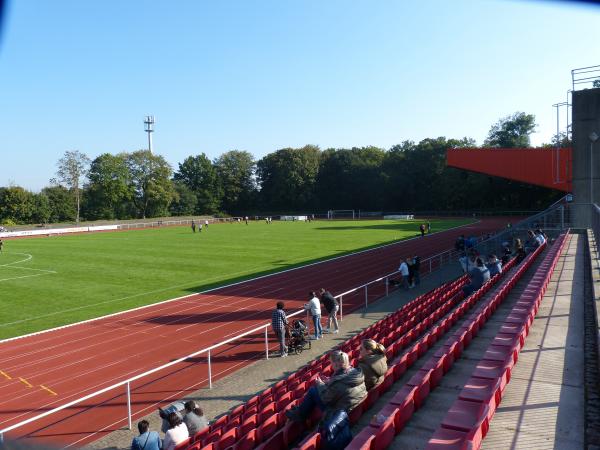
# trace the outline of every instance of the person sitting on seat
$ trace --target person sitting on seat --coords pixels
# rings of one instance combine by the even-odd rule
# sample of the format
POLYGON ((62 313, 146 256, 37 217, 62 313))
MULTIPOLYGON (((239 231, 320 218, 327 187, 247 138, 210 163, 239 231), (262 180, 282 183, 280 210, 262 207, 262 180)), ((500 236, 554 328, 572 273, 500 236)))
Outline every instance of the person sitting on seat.
POLYGON ((172 411, 168 416, 169 428, 165 434, 165 437, 163 441, 163 450, 173 450, 176 446, 184 441, 189 438, 189 433, 187 428, 178 414, 172 411))
POLYGON ((369 390, 377 386, 383 381, 385 373, 388 369, 387 363, 387 359, 385 355, 385 347, 372 339, 366 339, 361 342, 358 365, 358 368, 361 369, 364 375, 366 389, 369 390))
POLYGON ((483 261, 480 257, 476 257, 476 267, 469 271, 470 284, 463 287, 463 290, 465 297, 480 289, 486 281, 487 282, 490 278, 490 272, 488 268, 484 265, 483 261))
POLYGON ((156 431, 149 431, 149 423, 147 420, 143 420, 138 423, 139 436, 135 437, 132 442, 131 450, 159 450, 163 447, 159 436, 156 431))
POLYGON ((488 261, 486 265, 486 266, 489 270, 490 274, 490 278, 502 272, 502 264, 498 259, 496 255, 492 254, 488 256, 488 261))
POLYGON ((307 419, 315 408, 319 408, 324 414, 323 422, 327 423, 332 416, 339 410, 349 412, 367 396, 363 372, 359 369, 350 367, 348 354, 341 351, 333 351, 330 355, 330 359, 333 369, 333 374, 329 379, 323 380, 318 376, 315 384, 308 390, 299 406, 286 410, 285 414, 290 420, 302 422, 307 419))
POLYGON ((205 417, 202 409, 194 401, 190 400, 185 403, 185 408, 186 414, 183 419, 183 421, 187 427, 190 436, 193 436, 200 431, 209 426, 208 421, 205 417))

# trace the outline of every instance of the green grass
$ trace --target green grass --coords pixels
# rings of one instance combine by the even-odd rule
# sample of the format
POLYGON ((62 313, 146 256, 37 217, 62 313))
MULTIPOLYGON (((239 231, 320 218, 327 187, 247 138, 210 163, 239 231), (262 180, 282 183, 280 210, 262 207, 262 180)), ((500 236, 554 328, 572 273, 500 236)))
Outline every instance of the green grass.
MULTIPOLYGON (((287 222, 236 224, 213 225, 201 233, 193 234, 189 227, 179 227, 11 240, 5 241, 4 251, 0 256, 0 338, 7 338, 117 312, 313 262, 415 236, 419 224, 415 221, 318 221, 313 223, 287 222)), ((463 220, 431 220, 432 229, 436 231, 468 223, 463 220)))

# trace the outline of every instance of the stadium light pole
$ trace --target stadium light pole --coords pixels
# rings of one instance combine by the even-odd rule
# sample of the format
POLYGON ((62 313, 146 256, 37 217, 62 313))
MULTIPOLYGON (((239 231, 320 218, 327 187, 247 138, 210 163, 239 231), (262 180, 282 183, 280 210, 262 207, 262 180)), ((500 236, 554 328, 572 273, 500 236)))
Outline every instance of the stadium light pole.
POLYGON ((154 131, 154 126, 155 120, 154 116, 148 115, 150 116, 146 116, 144 122, 145 126, 145 130, 148 134, 148 148, 151 154, 152 152, 152 134, 154 131))
POLYGON ((590 204, 594 205, 593 192, 593 150, 595 142, 597 141, 599 137, 597 133, 595 132, 591 132, 588 137, 589 137, 590 141, 590 204))

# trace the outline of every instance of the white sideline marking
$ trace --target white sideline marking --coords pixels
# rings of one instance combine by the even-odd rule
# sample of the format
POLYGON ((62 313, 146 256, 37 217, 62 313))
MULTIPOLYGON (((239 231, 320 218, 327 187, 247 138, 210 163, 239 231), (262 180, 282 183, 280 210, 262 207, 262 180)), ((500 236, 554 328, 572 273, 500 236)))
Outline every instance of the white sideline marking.
POLYGON ((0 267, 5 267, 11 269, 17 269, 35 271, 43 273, 37 274, 5 278, 0 279, 0 282, 8 281, 27 278, 40 276, 52 274, 56 274, 57 272, 52 270, 40 269, 25 267, 15 266, 15 264, 25 263, 33 259, 32 254, 13 252, 5 252, 12 254, 25 256, 25 258, 20 260, 5 264, 1 264, 0 267))
POLYGON ((50 275, 57 272, 53 272, 49 273, 44 273, 28 275, 15 277, 7 278, 0 279, 0 282, 27 278, 36 277, 47 275, 50 275))
MULTIPOLYGON (((411 238, 401 240, 387 244, 339 256, 300 266, 237 282, 194 293, 141 306, 127 310, 117 312, 102 316, 31 333, 0 340, 0 344, 23 338, 34 336, 71 327, 143 309, 166 303, 175 301, 201 294, 205 294, 210 292, 280 274, 343 258, 400 244, 417 239, 423 239, 419 234, 411 238)), ((7 326, 56 315, 109 303, 173 289, 179 287, 183 287, 194 283, 190 282, 181 285, 133 295, 117 299, 81 306, 81 307, 58 311, 49 314, 7 323, 0 324, 0 328, 7 326)), ((449 228, 441 231, 437 231, 430 234, 438 234, 457 229, 474 225, 480 223, 480 219, 470 223, 449 228)), ((250 271, 246 271, 228 275, 237 275, 245 273, 250 271)))

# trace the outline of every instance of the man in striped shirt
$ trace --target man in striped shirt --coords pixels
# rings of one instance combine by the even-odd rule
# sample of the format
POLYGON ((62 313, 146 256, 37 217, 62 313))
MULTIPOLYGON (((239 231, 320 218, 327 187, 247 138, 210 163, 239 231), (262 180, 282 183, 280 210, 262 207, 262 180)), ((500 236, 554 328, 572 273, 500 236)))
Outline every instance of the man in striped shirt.
POLYGON ((280 301, 276 303, 276 308, 272 314, 272 327, 276 335, 280 345, 280 357, 287 357, 287 348, 285 344, 285 339, 286 329, 288 322, 284 309, 284 303, 280 301))

